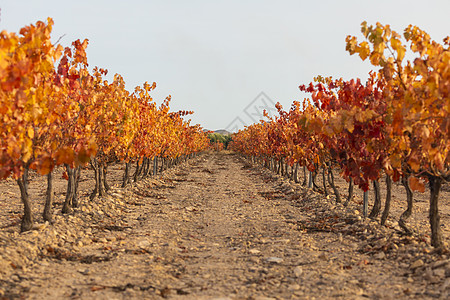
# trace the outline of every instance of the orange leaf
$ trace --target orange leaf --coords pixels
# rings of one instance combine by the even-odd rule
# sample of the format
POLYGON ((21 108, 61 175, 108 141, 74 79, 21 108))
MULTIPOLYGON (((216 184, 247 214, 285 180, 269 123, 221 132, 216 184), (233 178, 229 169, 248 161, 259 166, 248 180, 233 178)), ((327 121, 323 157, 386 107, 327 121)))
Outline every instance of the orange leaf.
POLYGON ((59 150, 58 151, 56 155, 57 164, 70 164, 74 162, 75 155, 73 149, 72 149, 68 147, 64 147, 59 150))
POLYGON ((408 163, 411 168, 414 172, 418 172, 420 169, 420 162, 417 158, 416 156, 411 156, 408 161, 408 163))
POLYGON ((46 157, 42 159, 37 168, 37 172, 41 175, 46 175, 51 172, 54 166, 53 163, 53 159, 52 161, 51 157, 46 157))
POLYGON ((418 191, 422 193, 425 192, 425 187, 424 183, 419 180, 418 178, 412 176, 410 177, 409 178, 409 182, 410 188, 414 191, 418 191))

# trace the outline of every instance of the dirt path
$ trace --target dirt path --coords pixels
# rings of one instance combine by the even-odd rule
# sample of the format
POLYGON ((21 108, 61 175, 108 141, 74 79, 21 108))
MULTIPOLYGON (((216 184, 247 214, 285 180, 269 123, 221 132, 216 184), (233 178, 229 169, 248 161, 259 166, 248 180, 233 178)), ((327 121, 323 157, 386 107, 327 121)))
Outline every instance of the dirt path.
POLYGON ((302 190, 282 179, 242 161, 237 155, 220 153, 200 156, 167 172, 159 179, 147 179, 128 189, 117 189, 104 199, 98 199, 92 203, 83 202, 79 210, 68 216, 57 214, 53 226, 42 224, 29 233, 0 232, 0 269, 0 299, 162 299, 342 299, 382 299, 434 298, 448 299, 450 290, 450 262, 447 256, 432 253, 432 249, 416 237, 405 237, 392 228, 381 228, 373 222, 364 221, 354 213, 355 207, 344 208, 324 199, 322 195, 302 190))

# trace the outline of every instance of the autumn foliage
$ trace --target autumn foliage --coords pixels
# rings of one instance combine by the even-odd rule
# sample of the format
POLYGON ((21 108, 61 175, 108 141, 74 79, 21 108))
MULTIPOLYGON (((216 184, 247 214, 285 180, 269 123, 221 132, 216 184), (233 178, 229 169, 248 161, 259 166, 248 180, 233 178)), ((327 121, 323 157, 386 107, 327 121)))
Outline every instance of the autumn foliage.
MULTIPOLYGON (((192 112, 170 112, 170 95, 158 106, 149 94, 157 85, 146 83, 131 92, 126 90, 124 79, 117 73, 109 83, 105 78, 107 70, 96 67, 90 72, 86 52, 88 40, 72 42, 72 47, 64 47, 51 43, 51 36, 53 21, 49 18, 46 23, 40 21, 35 24, 23 27, 18 34, 4 31, 0 32, 0 179, 12 177, 18 181, 25 207, 25 217, 30 213, 29 208, 27 186, 27 174, 29 169, 33 169, 42 175, 50 174, 56 166, 64 165, 69 173, 76 168, 90 162, 94 169, 106 167, 106 163, 113 161, 140 162, 158 157, 166 159, 174 159, 201 151, 208 147, 208 139, 200 126, 191 124, 182 118, 192 112)), ((30 220, 22 223, 22 230, 28 230, 32 223, 32 219, 29 215, 30 220)))
POLYGON ((127 159, 147 156, 151 157, 162 155, 173 157, 198 151, 207 146, 207 140, 198 126, 192 126, 181 118, 184 114, 169 113, 169 98, 158 108, 149 94, 157 85, 146 83, 131 93, 125 89, 124 79, 116 73, 112 82, 105 80, 106 70, 97 68, 89 72, 86 54, 87 40, 73 42, 72 47, 63 49, 60 45, 53 45, 50 40, 53 21, 49 18, 46 23, 41 22, 22 28, 18 34, 4 31, 0 33, 0 151, 0 178, 11 176, 18 178, 23 174, 24 166, 29 166, 43 174, 50 172, 56 165, 65 164, 77 165, 87 163, 94 156, 100 159, 111 156, 127 159))
POLYGON ((364 40, 360 42, 356 37, 348 36, 346 50, 351 54, 358 54, 362 60, 368 59, 377 70, 370 73, 366 84, 357 79, 346 80, 319 76, 310 84, 300 86, 300 90, 311 94, 311 99, 305 99, 304 103, 294 102, 290 110, 285 112, 278 103, 279 116, 251 125, 233 136, 233 148, 247 155, 260 157, 266 161, 273 158, 306 167, 311 171, 315 171, 321 166, 335 166, 345 179, 354 181, 362 190, 367 191, 372 181, 376 182, 384 175, 396 181, 407 177, 409 186, 414 190, 424 192, 426 183, 430 183, 430 220, 432 231, 432 245, 442 247, 437 201, 441 184, 450 180, 450 63, 449 36, 441 44, 432 40, 428 34, 414 26, 408 26, 403 33, 403 37, 386 25, 369 26, 364 22, 361 27, 364 40))

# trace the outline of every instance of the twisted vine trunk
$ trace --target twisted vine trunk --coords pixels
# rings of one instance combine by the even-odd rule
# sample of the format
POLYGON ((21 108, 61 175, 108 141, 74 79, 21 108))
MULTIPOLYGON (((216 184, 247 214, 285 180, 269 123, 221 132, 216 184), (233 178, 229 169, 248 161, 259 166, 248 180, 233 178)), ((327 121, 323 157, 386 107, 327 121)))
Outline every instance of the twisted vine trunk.
POLYGON ((381 225, 385 225, 387 219, 389 214, 391 201, 392 181, 391 177, 388 175, 386 175, 386 198, 384 211, 383 211, 381 219, 381 225))
POLYGON ((125 164, 124 177, 123 175, 122 186, 120 187, 125 188, 127 186, 130 181, 130 167, 131 163, 130 162, 126 162, 125 164))
POLYGON ((24 205, 24 214, 22 218, 21 227, 21 232, 26 232, 24 231, 32 230, 31 229, 33 225, 33 219, 30 200, 29 201, 28 186, 28 175, 29 167, 27 164, 24 169, 24 173, 18 180, 17 178, 17 183, 18 183, 21 195, 21 200, 24 205))
POLYGON ((68 176, 68 180, 66 192, 66 195, 62 210, 60 211, 64 214, 69 213, 73 210, 71 209, 74 191, 74 169, 73 169, 68 165, 66 165, 66 171, 68 176))
POLYGON ((431 243, 433 247, 438 248, 443 248, 443 243, 442 232, 440 226, 440 219, 438 206, 439 194, 441 187, 443 179, 439 177, 433 176, 429 176, 430 192, 430 202, 429 217, 431 229, 431 243))
POLYGON ((373 183, 375 199, 374 200, 374 204, 371 213, 369 214, 369 218, 374 219, 378 216, 381 210, 381 205, 382 205, 381 201, 380 188, 379 182, 378 180, 374 180, 373 183))
POLYGON ((339 191, 335 185, 334 180, 334 176, 333 174, 331 165, 329 166, 328 167, 328 181, 333 190, 334 193, 336 198, 336 203, 342 203, 339 191))
POLYGON ((158 162, 158 158, 156 157, 154 157, 153 160, 153 175, 157 175, 158 162))
POLYGON ((105 191, 103 181, 104 167, 102 163, 99 163, 98 168, 98 194, 101 198, 102 197, 105 195, 105 191))
POLYGON ((144 158, 144 167, 143 176, 144 178, 149 176, 150 166, 150 159, 146 158, 144 158))
POLYGON ((307 177, 306 166, 303 166, 303 179, 302 186, 306 186, 307 184, 307 177))
POLYGON ((97 162, 95 158, 90 162, 91 167, 94 171, 94 175, 95 183, 93 192, 90 194, 89 198, 91 201, 97 196, 99 188, 98 175, 98 171, 99 173, 97 162))
POLYGON ((294 175, 294 181, 295 183, 299 183, 298 173, 298 169, 299 165, 298 163, 295 164, 294 175))
POLYGON ((81 166, 79 166, 75 169, 74 174, 74 189, 72 202, 72 206, 74 207, 78 207, 79 205, 78 199, 78 195, 79 183, 81 175, 81 166))
POLYGON ((133 175, 133 181, 136 182, 137 182, 138 177, 140 173, 140 169, 139 158, 138 158, 136 163, 136 167, 135 171, 133 175))
POLYGON ((161 158, 161 163, 160 172, 161 174, 164 170, 164 168, 166 161, 166 159, 165 158, 161 158))
POLYGON ((51 222, 52 220, 52 213, 53 193, 53 173, 49 172, 46 177, 47 177, 47 186, 46 197, 43 214, 43 220, 46 221, 51 222))
POLYGON ((279 175, 283 176, 285 175, 284 160, 282 157, 280 160, 280 170, 281 174, 279 175))
POLYGON ((398 222, 399 226, 404 230, 406 234, 410 235, 413 233, 412 231, 406 224, 407 219, 411 216, 413 207, 413 193, 409 185, 408 179, 406 176, 402 177, 402 183, 404 186, 406 191, 407 197, 407 208, 402 214, 398 222))
POLYGON ((353 198, 354 188, 354 184, 353 179, 351 176, 350 178, 348 190, 348 196, 344 204, 345 207, 347 207, 352 199, 353 198))
POLYGON ((102 179, 103 177, 102 183, 104 187, 104 191, 107 192, 111 189, 111 188, 107 181, 107 170, 108 166, 106 163, 103 168, 103 172, 102 172, 103 174, 102 179))
POLYGON ((315 166, 315 170, 312 173, 312 181, 313 189, 317 191, 320 191, 320 189, 316 182, 316 178, 318 173, 317 169, 318 170, 317 166, 315 166))
POLYGON ((324 191, 324 195, 326 196, 330 195, 328 193, 328 190, 326 184, 326 168, 327 167, 323 166, 322 171, 322 178, 324 191))
POLYGON ((277 161, 277 167, 276 174, 280 175, 281 171, 281 169, 282 159, 281 159, 277 161))

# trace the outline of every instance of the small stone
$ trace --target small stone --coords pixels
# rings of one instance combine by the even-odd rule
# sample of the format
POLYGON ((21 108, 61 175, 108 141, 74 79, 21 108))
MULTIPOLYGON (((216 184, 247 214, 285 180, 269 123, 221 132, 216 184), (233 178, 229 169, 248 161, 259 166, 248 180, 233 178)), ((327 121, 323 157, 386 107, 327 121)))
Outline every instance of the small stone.
POLYGON ((250 261, 257 264, 261 262, 260 261, 258 257, 253 257, 255 256, 251 257, 250 256, 249 261, 250 261))
POLYGON ((450 287, 450 278, 446 278, 446 279, 442 285, 441 288, 441 290, 445 291, 446 289, 450 287))
POLYGON ((358 244, 356 243, 351 243, 349 246, 350 248, 355 249, 359 248, 358 244))
POLYGON ((288 289, 291 290, 296 291, 294 290, 299 290, 301 288, 300 285, 296 284, 293 284, 289 286, 288 289))
POLYGON ((328 256, 324 253, 322 253, 317 257, 320 259, 326 261, 328 260, 328 256))
POLYGON ((43 230, 47 227, 48 223, 48 222, 40 224, 35 223, 32 228, 32 230, 39 230, 37 231, 43 230))
POLYGON ((267 262, 272 263, 280 263, 284 260, 282 258, 276 257, 270 257, 266 259, 267 262))
POLYGON ((379 252, 375 254, 374 257, 375 258, 380 260, 385 258, 385 256, 386 256, 384 252, 379 252))
POLYGON ((109 241, 113 241, 112 242, 116 241, 116 237, 114 236, 109 236, 105 238, 109 241))
POLYGON ((431 269, 432 268, 427 267, 429 268, 426 268, 424 274, 424 278, 427 280, 432 281, 432 280, 434 277, 433 273, 431 269))
POLYGON ((251 254, 258 254, 262 251, 255 249, 250 249, 249 252, 251 254))
POLYGON ((444 266, 448 263, 450 263, 446 260, 440 260, 442 261, 437 261, 432 263, 431 265, 430 263, 431 268, 434 269, 439 268, 444 266))
POLYGON ((418 268, 424 266, 424 263, 422 259, 419 259, 415 261, 410 265, 410 269, 414 269, 413 270, 418 268))
POLYGON ((99 238, 98 241, 102 243, 107 243, 107 239, 103 237, 101 238, 99 238))
POLYGON ((142 240, 138 242, 137 246, 142 249, 146 248, 150 246, 150 242, 147 240, 142 240))
POLYGON ((446 272, 445 268, 438 268, 433 271, 433 273, 434 275, 440 278, 441 278, 441 279, 446 277, 446 272))
POLYGON ((78 270, 78 272, 84 275, 89 275, 91 273, 89 269, 80 269, 82 270, 78 270))
POLYGON ((296 277, 301 277, 302 273, 303 275, 303 270, 301 266, 296 266, 298 267, 295 267, 293 271, 296 277))

